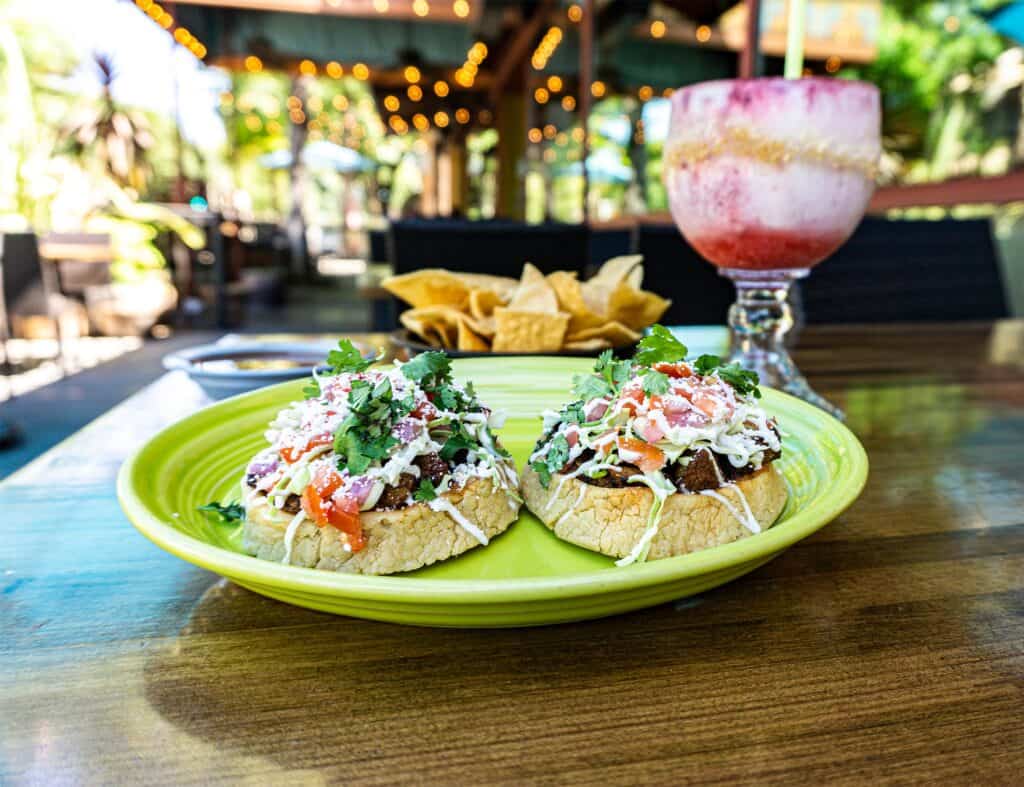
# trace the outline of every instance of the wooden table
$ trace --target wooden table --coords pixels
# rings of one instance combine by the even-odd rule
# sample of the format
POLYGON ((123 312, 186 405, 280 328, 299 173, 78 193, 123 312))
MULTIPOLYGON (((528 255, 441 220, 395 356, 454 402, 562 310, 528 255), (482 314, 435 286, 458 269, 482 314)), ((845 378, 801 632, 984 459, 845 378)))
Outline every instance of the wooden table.
POLYGON ((55 784, 412 782, 459 783, 909 782, 1020 784, 1024 760, 1024 321, 992 325, 820 329, 806 332, 798 360, 822 391, 845 407, 872 460, 871 478, 860 501, 832 525, 745 578, 700 597, 602 621, 527 630, 473 631, 417 629, 328 616, 266 600, 160 551, 130 528, 114 498, 113 479, 121 458, 159 426, 202 404, 188 380, 168 374, 0 486, 0 784, 55 784))

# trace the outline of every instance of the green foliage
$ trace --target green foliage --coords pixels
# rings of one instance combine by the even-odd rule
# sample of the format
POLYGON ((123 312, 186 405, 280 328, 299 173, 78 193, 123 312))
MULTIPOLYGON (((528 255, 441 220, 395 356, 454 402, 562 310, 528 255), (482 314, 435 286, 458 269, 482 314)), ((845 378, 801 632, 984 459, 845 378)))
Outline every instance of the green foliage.
MULTIPOLYGON (((1006 130, 995 126, 1000 115, 987 106, 982 94, 997 57, 1007 48, 1007 43, 989 26, 986 15, 1006 4, 1008 0, 956 0, 949 2, 920 2, 901 0, 883 3, 878 55, 874 63, 846 69, 840 75, 864 79, 880 86, 884 103, 883 132, 886 138, 886 150, 900 157, 905 163, 899 175, 914 180, 932 180, 978 171, 978 156, 1006 142, 1006 130)), ((1019 104, 1013 113, 1019 117, 1019 104)))

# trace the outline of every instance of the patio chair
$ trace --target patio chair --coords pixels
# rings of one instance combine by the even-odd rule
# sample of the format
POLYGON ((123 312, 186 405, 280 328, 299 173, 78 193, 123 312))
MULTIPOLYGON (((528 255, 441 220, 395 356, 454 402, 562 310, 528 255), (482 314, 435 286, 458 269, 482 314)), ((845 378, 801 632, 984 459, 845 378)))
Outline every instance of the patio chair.
POLYGON ((718 274, 716 269, 699 255, 688 243, 674 226, 666 225, 640 224, 634 232, 634 253, 644 255, 644 287, 672 300, 672 305, 660 321, 667 325, 700 325, 725 324, 729 307, 735 299, 735 292, 732 284, 718 274))
MULTIPOLYGON (((56 338, 58 342, 58 359, 64 366, 63 337, 69 333, 87 331, 87 320, 82 306, 59 293, 53 276, 40 258, 37 237, 32 233, 10 233, 2 235, 2 252, 0 256, 0 278, 2 282, 2 326, 0 330, 4 340, 13 335, 29 338, 56 338)), ((10 372, 5 343, 4 352, 5 374, 10 372)))
POLYGON ((1007 302, 989 220, 947 220, 933 221, 897 220, 866 217, 845 246, 800 283, 807 323, 866 323, 896 321, 959 321, 995 319, 1008 316, 1007 302))

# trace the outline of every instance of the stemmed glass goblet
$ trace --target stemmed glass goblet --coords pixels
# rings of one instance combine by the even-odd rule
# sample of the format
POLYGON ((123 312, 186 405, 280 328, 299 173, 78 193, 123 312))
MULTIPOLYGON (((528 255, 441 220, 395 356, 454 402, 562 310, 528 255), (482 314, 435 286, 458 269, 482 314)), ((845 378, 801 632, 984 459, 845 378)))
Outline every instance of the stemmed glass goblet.
POLYGON ((736 286, 737 297, 729 312, 730 358, 757 372, 764 384, 789 392, 841 418, 843 413, 812 390, 786 350, 784 339, 794 322, 788 298, 793 282, 810 274, 811 268, 836 251, 851 235, 864 213, 872 193, 880 151, 880 94, 875 86, 859 82, 828 78, 768 79, 707 81, 674 92, 664 174, 673 219, 690 244, 736 286))

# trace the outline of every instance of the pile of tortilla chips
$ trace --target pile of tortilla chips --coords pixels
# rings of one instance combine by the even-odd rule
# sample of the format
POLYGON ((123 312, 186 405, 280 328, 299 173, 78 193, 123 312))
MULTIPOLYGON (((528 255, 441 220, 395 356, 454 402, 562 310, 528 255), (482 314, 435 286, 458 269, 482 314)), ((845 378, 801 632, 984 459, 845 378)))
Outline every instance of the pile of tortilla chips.
POLYGON ((641 255, 611 258, 589 281, 579 282, 575 272, 558 271, 546 276, 527 262, 519 279, 436 269, 426 269, 386 279, 382 287, 412 306, 400 316, 403 326, 427 343, 441 348, 458 350, 531 353, 566 351, 593 351, 629 345, 639 340, 643 329, 658 321, 671 302, 641 288, 643 273, 641 255))

